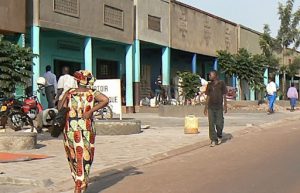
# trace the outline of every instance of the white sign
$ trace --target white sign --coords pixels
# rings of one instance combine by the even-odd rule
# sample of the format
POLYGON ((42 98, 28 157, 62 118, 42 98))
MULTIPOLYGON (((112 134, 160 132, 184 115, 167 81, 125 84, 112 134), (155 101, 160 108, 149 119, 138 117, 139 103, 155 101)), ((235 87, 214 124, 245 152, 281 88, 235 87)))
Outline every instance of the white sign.
POLYGON ((112 108, 113 113, 116 114, 122 115, 121 90, 121 83, 120 79, 106 79, 104 80, 96 80, 94 84, 94 88, 102 93, 108 97, 110 101, 109 104, 112 108))

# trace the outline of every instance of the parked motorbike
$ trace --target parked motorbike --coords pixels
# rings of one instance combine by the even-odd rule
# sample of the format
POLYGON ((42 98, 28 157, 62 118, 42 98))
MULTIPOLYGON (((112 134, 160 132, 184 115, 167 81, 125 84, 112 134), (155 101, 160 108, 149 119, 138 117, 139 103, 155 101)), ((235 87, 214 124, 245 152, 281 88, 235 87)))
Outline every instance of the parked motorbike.
POLYGON ((35 120, 38 114, 43 111, 43 109, 42 105, 39 100, 36 94, 42 90, 39 89, 31 95, 28 93, 26 93, 26 97, 23 97, 23 101, 22 108, 23 112, 27 114, 32 120, 35 120))
POLYGON ((1 125, 4 129, 5 128, 7 123, 13 130, 18 131, 27 127, 25 126, 29 127, 29 131, 34 132, 36 132, 32 119, 25 113, 22 110, 22 105, 20 101, 14 98, 2 98, 1 102, 0 113, 1 121, 1 125))

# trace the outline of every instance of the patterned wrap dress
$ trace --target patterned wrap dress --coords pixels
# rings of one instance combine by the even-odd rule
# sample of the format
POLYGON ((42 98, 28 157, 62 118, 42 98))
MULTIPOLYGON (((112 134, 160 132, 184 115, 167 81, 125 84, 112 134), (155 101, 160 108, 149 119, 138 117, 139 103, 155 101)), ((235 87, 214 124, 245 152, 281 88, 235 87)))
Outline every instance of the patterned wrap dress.
POLYGON ((64 136, 64 144, 67 157, 75 184, 76 188, 86 188, 88 185, 89 178, 88 178, 91 166, 93 161, 95 148, 94 146, 95 142, 95 136, 96 134, 93 125, 93 119, 83 119, 82 117, 83 113, 87 112, 93 108, 95 102, 94 97, 100 93, 91 90, 87 92, 76 92, 74 88, 68 92, 67 99, 67 103, 70 110, 67 117, 67 122, 63 132, 64 136))

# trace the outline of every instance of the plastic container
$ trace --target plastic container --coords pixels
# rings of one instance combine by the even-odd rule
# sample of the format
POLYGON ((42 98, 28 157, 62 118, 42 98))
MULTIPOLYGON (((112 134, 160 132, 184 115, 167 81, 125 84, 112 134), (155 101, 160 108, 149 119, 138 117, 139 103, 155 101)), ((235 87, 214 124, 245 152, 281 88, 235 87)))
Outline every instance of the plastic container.
POLYGON ((198 134, 199 132, 199 119, 193 115, 189 115, 185 117, 185 124, 184 133, 187 134, 198 134))

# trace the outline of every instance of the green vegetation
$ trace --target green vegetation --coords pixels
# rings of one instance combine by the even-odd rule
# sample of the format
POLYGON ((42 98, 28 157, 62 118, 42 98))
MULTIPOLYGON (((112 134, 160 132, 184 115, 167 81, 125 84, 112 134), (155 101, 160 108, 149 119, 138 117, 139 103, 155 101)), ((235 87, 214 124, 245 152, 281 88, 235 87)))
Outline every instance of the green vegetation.
POLYGON ((30 48, 22 48, 8 41, 4 41, 2 35, 0 35, 0 80, 1 90, 6 96, 11 97, 13 96, 17 85, 25 85, 30 83, 32 74, 31 70, 32 64, 32 60, 35 56, 30 48))

